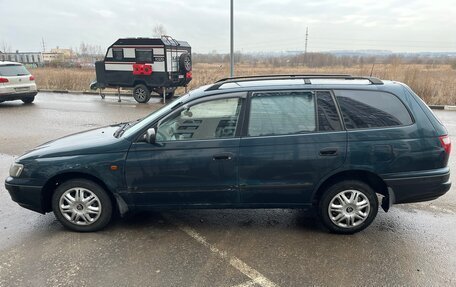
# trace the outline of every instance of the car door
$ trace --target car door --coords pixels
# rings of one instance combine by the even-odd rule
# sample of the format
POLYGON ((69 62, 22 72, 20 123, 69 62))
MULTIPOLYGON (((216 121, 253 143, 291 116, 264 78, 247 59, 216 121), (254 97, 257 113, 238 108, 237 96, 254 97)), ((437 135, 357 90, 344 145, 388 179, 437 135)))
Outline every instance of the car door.
POLYGON ((342 128, 340 117, 334 101, 334 97, 330 91, 307 91, 277 91, 255 92, 249 96, 249 107, 244 133, 240 143, 239 176, 241 203, 246 204, 281 205, 310 203, 313 191, 320 180, 329 173, 343 164, 346 156, 347 134, 342 128))
POLYGON ((238 202, 238 173, 237 164, 239 148, 240 118, 246 93, 238 93, 201 99, 184 106, 163 119, 156 128, 156 141, 152 144, 140 141, 133 144, 126 161, 126 179, 129 190, 137 206, 195 204, 220 204, 229 205, 238 202))

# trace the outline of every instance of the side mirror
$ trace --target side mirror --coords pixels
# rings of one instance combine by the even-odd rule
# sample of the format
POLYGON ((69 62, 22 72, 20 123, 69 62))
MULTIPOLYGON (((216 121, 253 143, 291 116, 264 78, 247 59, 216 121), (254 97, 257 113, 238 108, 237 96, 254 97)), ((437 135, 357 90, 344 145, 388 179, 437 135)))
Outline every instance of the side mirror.
POLYGON ((145 141, 150 144, 155 143, 156 135, 155 128, 149 128, 146 132, 145 137, 145 141))

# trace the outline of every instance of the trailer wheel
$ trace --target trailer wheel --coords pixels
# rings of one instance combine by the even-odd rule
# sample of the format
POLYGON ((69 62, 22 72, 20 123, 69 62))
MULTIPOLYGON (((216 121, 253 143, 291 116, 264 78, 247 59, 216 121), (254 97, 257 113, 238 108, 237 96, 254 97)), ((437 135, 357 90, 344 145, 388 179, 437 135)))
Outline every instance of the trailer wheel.
POLYGON ((167 99, 171 99, 174 95, 175 92, 173 91, 168 93, 167 93, 165 97, 167 99))
POLYGON ((136 85, 133 91, 133 96, 135 100, 139 103, 146 103, 149 101, 150 97, 150 92, 146 85, 140 84, 138 85, 136 85))
POLYGON ((192 70, 192 61, 189 53, 182 53, 179 58, 179 62, 180 70, 186 72, 188 72, 192 70))

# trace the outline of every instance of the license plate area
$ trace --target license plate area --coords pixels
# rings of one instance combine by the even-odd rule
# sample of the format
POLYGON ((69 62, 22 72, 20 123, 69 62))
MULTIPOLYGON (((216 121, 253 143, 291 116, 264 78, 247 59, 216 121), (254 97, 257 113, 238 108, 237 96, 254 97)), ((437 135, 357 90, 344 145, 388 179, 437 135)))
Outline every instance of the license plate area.
POLYGON ((28 87, 17 87, 19 88, 14 88, 15 92, 27 92, 31 89, 28 87))

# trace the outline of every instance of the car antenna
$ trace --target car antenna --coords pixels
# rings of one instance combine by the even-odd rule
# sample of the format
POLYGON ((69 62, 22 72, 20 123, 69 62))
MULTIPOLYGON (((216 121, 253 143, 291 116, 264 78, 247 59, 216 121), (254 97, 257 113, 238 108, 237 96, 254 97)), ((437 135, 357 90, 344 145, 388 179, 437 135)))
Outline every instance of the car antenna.
POLYGON ((374 62, 371 69, 370 77, 372 77, 374 68, 375 66, 375 62, 374 62))

